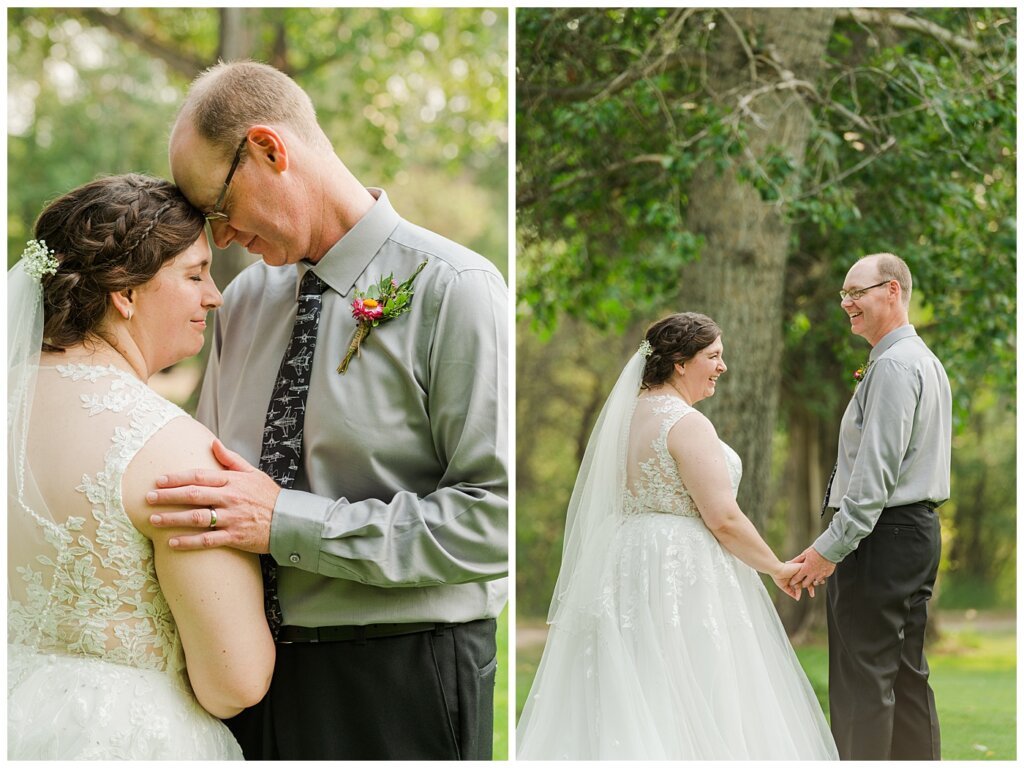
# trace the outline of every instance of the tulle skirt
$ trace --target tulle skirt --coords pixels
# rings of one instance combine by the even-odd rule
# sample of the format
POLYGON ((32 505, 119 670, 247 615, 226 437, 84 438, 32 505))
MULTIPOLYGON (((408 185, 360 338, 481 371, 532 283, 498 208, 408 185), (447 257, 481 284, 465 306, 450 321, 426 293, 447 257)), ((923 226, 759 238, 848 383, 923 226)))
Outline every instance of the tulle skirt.
POLYGON ((191 691, 176 683, 167 673, 127 666, 92 657, 42 653, 18 644, 8 644, 8 759, 31 759, 152 760, 173 759, 242 760, 242 752, 227 726, 201 708, 191 691))
POLYGON ((649 513, 629 516, 596 538, 593 556, 581 562, 585 582, 564 603, 551 626, 544 653, 517 730, 518 759, 838 760, 834 742, 820 707, 758 574, 724 550, 700 519, 649 513))

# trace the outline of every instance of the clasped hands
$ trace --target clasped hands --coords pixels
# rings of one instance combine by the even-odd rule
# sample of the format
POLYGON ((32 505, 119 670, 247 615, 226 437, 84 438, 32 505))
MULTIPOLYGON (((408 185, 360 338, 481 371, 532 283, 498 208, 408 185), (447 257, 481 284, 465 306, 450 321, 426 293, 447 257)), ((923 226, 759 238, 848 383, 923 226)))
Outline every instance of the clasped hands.
POLYGON ((825 580, 834 572, 836 565, 823 557, 812 547, 808 547, 796 557, 785 563, 772 577, 778 588, 797 601, 801 598, 802 590, 806 589, 811 597, 815 597, 815 587, 824 584, 825 580))

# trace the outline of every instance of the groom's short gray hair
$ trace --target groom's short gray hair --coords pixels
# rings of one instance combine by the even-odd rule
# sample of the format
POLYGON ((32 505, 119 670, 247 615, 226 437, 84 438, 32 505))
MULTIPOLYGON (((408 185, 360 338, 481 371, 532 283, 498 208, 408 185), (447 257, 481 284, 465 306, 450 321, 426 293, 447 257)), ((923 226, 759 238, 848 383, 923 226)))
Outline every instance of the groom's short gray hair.
POLYGON ((905 308, 909 308, 912 289, 912 278, 910 270, 905 261, 897 255, 886 252, 882 252, 862 257, 866 259, 870 258, 876 260, 876 266, 881 279, 887 281, 893 280, 897 281, 901 288, 901 301, 905 308))
POLYGON ((331 146, 317 121, 314 106, 305 91, 287 75, 272 66, 248 60, 219 63, 200 74, 193 82, 178 115, 177 121, 188 119, 199 135, 221 150, 225 156, 231 156, 248 129, 254 125, 287 126, 293 130, 305 141, 325 148, 331 146))

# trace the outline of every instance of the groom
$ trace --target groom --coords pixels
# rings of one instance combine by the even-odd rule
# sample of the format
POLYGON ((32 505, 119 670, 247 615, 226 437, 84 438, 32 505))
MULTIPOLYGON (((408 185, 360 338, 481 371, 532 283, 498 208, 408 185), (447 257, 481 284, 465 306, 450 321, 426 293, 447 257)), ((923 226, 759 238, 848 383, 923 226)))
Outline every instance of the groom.
POLYGON ((927 610, 939 564, 940 532, 936 508, 949 498, 951 435, 951 395, 947 376, 941 364, 916 333, 907 316, 913 280, 906 264, 894 254, 882 253, 864 257, 849 270, 840 296, 853 333, 869 341, 873 349, 841 424, 838 460, 823 504, 834 511, 828 529, 796 559, 803 567, 791 580, 791 586, 809 587, 828 579, 829 693, 832 731, 842 760, 940 759, 939 726, 924 648, 927 610))
POLYGON ((364 188, 340 160, 318 124, 309 97, 286 75, 264 64, 240 62, 217 65, 194 81, 171 134, 170 159, 175 181, 193 204, 205 211, 218 247, 236 242, 261 257, 226 288, 197 415, 238 455, 214 443, 223 472, 193 472, 162 478, 150 501, 196 506, 191 513, 153 515, 154 526, 206 528, 171 541, 181 550, 225 546, 263 554, 268 616, 280 615, 276 668, 264 702, 229 722, 248 759, 490 759, 495 655, 495 619, 506 601, 507 549, 506 287, 498 271, 481 256, 400 218, 382 190, 364 188), (380 316, 386 307, 363 299, 373 285, 394 293, 406 282, 413 295, 407 312, 380 316), (378 321, 342 374, 338 370, 357 331, 357 316, 378 321))

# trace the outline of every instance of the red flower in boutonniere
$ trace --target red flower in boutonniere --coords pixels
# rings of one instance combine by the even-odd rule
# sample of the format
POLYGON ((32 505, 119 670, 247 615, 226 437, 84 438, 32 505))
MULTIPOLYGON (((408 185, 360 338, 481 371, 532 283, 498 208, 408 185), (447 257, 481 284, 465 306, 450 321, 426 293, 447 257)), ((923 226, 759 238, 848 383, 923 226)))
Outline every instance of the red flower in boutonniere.
POLYGON ((393 274, 383 277, 366 292, 356 291, 356 298, 352 303, 352 314, 358 323, 344 359, 336 370, 340 375, 345 373, 353 356, 361 355, 361 344, 368 336, 373 328, 410 310, 413 294, 412 283, 428 262, 424 259, 409 278, 399 285, 395 280, 393 274))

